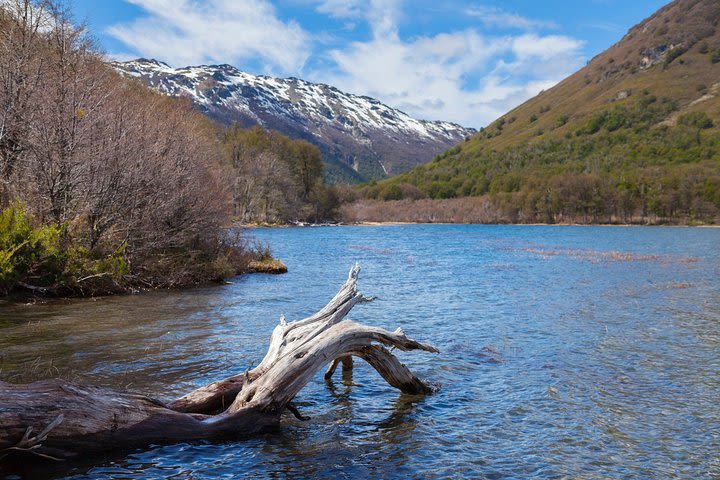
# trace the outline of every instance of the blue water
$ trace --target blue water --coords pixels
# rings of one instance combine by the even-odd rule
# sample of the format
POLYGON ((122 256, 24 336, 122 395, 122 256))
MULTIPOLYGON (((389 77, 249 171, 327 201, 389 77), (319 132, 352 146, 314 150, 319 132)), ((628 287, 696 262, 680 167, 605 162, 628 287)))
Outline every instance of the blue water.
POLYGON ((281 432, 225 444, 184 444, 152 448, 90 466, 69 466, 53 474, 75 478, 664 478, 720 479, 720 229, 585 227, 412 225, 405 226, 256 229, 251 234, 271 243, 275 254, 290 267, 284 276, 251 275, 235 279, 232 285, 186 291, 25 306, 0 306, 0 376, 18 382, 58 375, 76 380, 145 392, 166 399, 202 384, 243 370, 260 361, 280 312, 293 320, 314 312, 333 296, 356 260, 362 267, 360 290, 379 297, 373 304, 357 306, 350 318, 394 330, 400 325, 411 337, 437 345, 441 354, 411 352, 398 355, 421 378, 441 383, 441 390, 429 397, 404 396, 387 385, 371 368, 358 362, 352 378, 337 376, 331 385, 319 376, 299 394, 297 403, 310 422, 284 417, 281 432))

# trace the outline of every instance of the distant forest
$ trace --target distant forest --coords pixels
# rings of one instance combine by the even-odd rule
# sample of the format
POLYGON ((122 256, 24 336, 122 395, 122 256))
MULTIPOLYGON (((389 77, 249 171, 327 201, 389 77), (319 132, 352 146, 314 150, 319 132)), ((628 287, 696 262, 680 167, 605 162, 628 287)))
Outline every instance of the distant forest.
MULTIPOLYGON (((410 216, 416 221, 508 222, 653 223, 715 222, 720 216, 720 138, 711 119, 703 111, 679 115, 675 125, 657 125, 677 109, 677 103, 667 98, 658 98, 645 90, 636 100, 597 112, 576 128, 560 137, 528 141, 497 150, 484 146, 483 140, 501 134, 505 125, 513 120, 504 117, 482 130, 471 143, 454 147, 428 164, 388 180, 367 185, 357 193, 363 204, 344 206, 345 218, 356 220, 379 220, 380 207, 369 208, 373 201, 406 200, 401 204, 383 207, 385 212, 395 211, 394 220, 402 219, 400 210, 422 208, 426 213, 419 218, 414 211, 410 216), (437 210, 428 202, 413 204, 412 199, 453 199, 462 197, 478 197, 451 204, 464 205, 462 218, 453 220, 445 202, 436 204, 437 210)), ((566 125, 568 118, 558 117, 556 128, 566 125)))
MULTIPOLYGON (((85 29, 75 25, 61 2, 16 0, 0 3, 0 295, 18 289, 57 294, 95 294, 145 288, 181 286, 225 278, 243 270, 254 254, 249 245, 226 229, 234 220, 267 222, 312 221, 332 214, 334 198, 324 186, 319 150, 309 144, 256 128, 248 130, 236 128, 222 129, 192 108, 189 101, 175 100, 154 93, 136 81, 123 78, 105 63, 85 29)), ((265 247, 257 255, 267 255, 265 247)))
POLYGON ((343 207, 343 218, 351 220, 449 221, 453 222, 699 224, 720 223, 720 3, 716 0, 675 0, 628 31, 619 41, 588 61, 583 68, 520 105, 431 161, 402 175, 362 187, 343 207))

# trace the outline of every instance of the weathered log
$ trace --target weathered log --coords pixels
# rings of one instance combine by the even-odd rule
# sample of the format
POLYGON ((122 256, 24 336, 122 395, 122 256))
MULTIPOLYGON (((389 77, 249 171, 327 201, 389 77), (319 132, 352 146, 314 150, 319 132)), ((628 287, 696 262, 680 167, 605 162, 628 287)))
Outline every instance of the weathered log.
POLYGON ((267 354, 260 364, 252 369, 200 388, 166 404, 142 395, 104 388, 83 386, 55 379, 19 385, 0 382, 0 466, 22 452, 48 459, 66 459, 106 450, 133 448, 154 444, 242 437, 278 427, 282 412, 287 409, 300 418, 304 419, 290 402, 324 365, 332 363, 325 377, 330 378, 339 362, 347 369, 352 368, 350 357, 355 356, 368 362, 390 385, 410 394, 430 393, 434 389, 420 380, 382 345, 407 350, 437 351, 433 346, 409 339, 401 329, 391 332, 380 328, 361 325, 344 318, 355 304, 373 300, 356 291, 359 267, 355 266, 337 295, 322 309, 308 318, 289 323, 282 317, 272 334, 267 354), (33 431, 41 432, 33 437, 33 431))

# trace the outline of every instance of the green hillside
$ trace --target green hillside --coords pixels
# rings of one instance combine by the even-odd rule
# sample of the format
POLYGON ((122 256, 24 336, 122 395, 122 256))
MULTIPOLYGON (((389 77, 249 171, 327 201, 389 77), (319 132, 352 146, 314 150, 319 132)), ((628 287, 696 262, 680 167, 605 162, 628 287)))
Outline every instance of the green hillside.
POLYGON ((676 0, 630 30, 619 43, 591 60, 583 69, 513 110, 431 162, 405 174, 364 188, 364 197, 381 199, 483 197, 510 221, 645 221, 649 216, 661 221, 717 221, 720 205, 720 4, 717 0, 676 0))

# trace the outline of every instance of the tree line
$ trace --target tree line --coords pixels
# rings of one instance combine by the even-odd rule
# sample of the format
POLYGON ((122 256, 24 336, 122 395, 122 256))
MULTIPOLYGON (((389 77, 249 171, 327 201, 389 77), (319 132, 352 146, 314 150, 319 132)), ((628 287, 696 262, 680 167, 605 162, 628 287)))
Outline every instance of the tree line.
MULTIPOLYGON (((493 210, 489 217, 509 222, 537 222, 634 223, 661 222, 679 223, 698 222, 714 223, 720 219, 720 139, 712 119, 703 110, 678 115, 676 103, 666 98, 659 99, 645 90, 637 99, 594 114, 560 138, 539 138, 504 148, 499 151, 484 147, 482 139, 494 137, 503 127, 502 119, 482 130, 477 137, 447 151, 432 162, 392 179, 367 185, 355 193, 355 197, 374 200, 454 199, 464 197, 483 197, 483 211, 493 210), (663 120, 674 114, 674 124, 663 120)), ((346 214, 353 208, 343 207, 346 214)), ((475 205, 479 202, 463 202, 475 205)))
POLYGON ((243 221, 280 221, 314 219, 327 214, 328 194, 322 182, 322 166, 317 148, 259 129, 220 128, 194 109, 188 100, 174 100, 152 92, 137 81, 124 79, 107 65, 85 29, 74 24, 64 4, 53 1, 11 0, 0 4, 0 217, 0 295, 20 286, 31 290, 74 294, 121 291, 139 287, 162 287, 188 285, 227 277, 242 269, 252 256, 251 247, 226 228, 236 216, 243 221))
POLYGON ((298 222, 319 222, 334 218, 338 203, 334 188, 329 188, 324 182, 324 172, 320 150, 315 146, 303 140, 291 139, 275 131, 270 131, 258 126, 247 129, 231 126, 222 133, 222 143, 233 173, 234 216, 240 223, 256 223, 279 224, 298 222))

